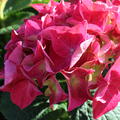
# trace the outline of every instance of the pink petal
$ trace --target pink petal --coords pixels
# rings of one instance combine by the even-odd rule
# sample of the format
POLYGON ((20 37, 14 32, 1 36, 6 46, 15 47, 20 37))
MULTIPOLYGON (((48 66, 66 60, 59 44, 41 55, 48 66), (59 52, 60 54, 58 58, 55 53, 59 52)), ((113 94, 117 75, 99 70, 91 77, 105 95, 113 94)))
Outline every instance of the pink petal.
POLYGON ((2 70, 0 70, 0 79, 3 79, 4 77, 4 71, 2 70))
POLYGON ((50 105, 52 105, 60 102, 64 100, 66 100, 67 96, 66 94, 62 89, 59 83, 56 79, 55 77, 53 77, 49 78, 47 81, 46 79, 45 85, 48 85, 48 89, 45 91, 45 95, 48 96, 50 96, 50 105))
POLYGON ((19 41, 17 47, 13 50, 11 54, 10 54, 8 59, 14 63, 19 65, 21 62, 23 58, 23 52, 22 43, 20 42, 19 41))
POLYGON ((119 91, 120 87, 119 89, 120 79, 120 70, 119 72, 120 66, 120 57, 119 57, 110 69, 104 79, 104 81, 102 78, 100 83, 98 89, 95 94, 93 101, 93 111, 94 117, 95 119, 99 117, 109 111, 115 108, 120 100, 120 93, 119 91))
POLYGON ((39 20, 27 20, 25 24, 25 37, 24 46, 29 47, 31 48, 32 46, 32 48, 35 47, 38 39, 38 35, 41 31, 41 21, 39 20))
POLYGON ((88 89, 88 80, 87 82, 86 78, 91 72, 91 71, 81 68, 77 68, 73 71, 69 72, 63 72, 63 73, 65 76, 67 80, 68 89, 69 93, 69 103, 68 110, 70 111, 81 105, 86 101, 89 99, 91 99, 91 96, 88 89))
POLYGON ((8 60, 6 60, 5 63, 5 74, 4 72, 5 79, 5 83, 4 84, 6 85, 10 83, 16 78, 17 74, 17 70, 16 65, 12 62, 8 60))
POLYGON ((109 111, 114 109, 117 105, 120 100, 120 94, 117 89, 113 86, 103 86, 99 88, 97 93, 96 92, 95 99, 93 101, 93 115, 94 119, 96 119, 104 114, 109 111), (102 92, 100 94, 103 96, 99 96, 99 93, 98 92, 102 92))
POLYGON ((76 26, 71 28, 66 26, 55 26, 49 27, 46 29, 42 31, 42 35, 44 39, 49 39, 45 41, 47 42, 45 43, 50 43, 48 47, 47 45, 46 48, 47 50, 47 46, 49 50, 48 54, 52 60, 54 64, 58 63, 58 67, 60 63, 65 64, 60 66, 64 66, 60 69, 63 69, 65 67, 70 67, 70 68, 75 65, 75 63, 79 60, 82 55, 86 50, 90 44, 94 37, 87 35, 86 27, 86 23, 84 20, 84 22, 76 26))
POLYGON ((43 9, 45 5, 46 7, 46 4, 38 3, 40 4, 33 4, 31 5, 33 8, 39 12, 41 12, 43 9))
POLYGON ((14 83, 14 87, 13 85, 10 92, 11 92, 11 98, 14 104, 18 105, 21 109, 25 108, 26 107, 32 103, 33 101, 37 96, 43 94, 36 88, 38 87, 36 87, 32 84, 31 84, 29 80, 23 79, 22 80, 15 84, 14 83))
POLYGON ((14 65, 12 65, 12 63, 7 62, 7 65, 11 65, 10 69, 8 70, 8 72, 7 70, 9 76, 6 77, 11 77, 13 78, 5 79, 5 83, 0 89, 1 90, 6 92, 10 92, 11 100, 12 98, 13 103, 17 105, 22 109, 26 107, 31 104, 36 97, 37 96, 42 94, 38 89, 32 81, 27 78, 21 73, 20 69, 16 70, 14 69, 14 71, 11 71, 9 70, 13 68, 14 68, 14 65))

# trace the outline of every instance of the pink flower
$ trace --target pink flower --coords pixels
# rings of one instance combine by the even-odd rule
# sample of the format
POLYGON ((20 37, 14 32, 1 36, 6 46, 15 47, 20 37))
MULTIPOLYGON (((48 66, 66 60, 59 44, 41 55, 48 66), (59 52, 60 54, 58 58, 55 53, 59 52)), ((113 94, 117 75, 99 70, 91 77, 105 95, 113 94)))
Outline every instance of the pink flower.
POLYGON ((93 108, 94 118, 97 118, 109 111, 115 108, 115 107, 120 100, 119 89, 119 70, 120 54, 119 50, 120 46, 120 28, 119 1, 115 0, 112 1, 108 0, 98 0, 94 2, 91 0, 71 0, 71 2, 65 2, 61 0, 61 2, 55 2, 54 0, 50 0, 49 4, 36 4, 30 5, 39 12, 37 16, 31 16, 31 18, 25 20, 23 25, 17 30, 13 30, 11 35, 11 39, 5 47, 6 51, 5 58, 4 70, 3 74, 0 70, 0 79, 4 77, 5 81, 3 86, 0 89, 4 91, 10 92, 11 98, 13 102, 21 108, 24 108, 31 104, 34 99, 43 93, 39 90, 45 86, 49 87, 44 92, 45 96, 49 96, 50 102, 50 106, 54 106, 52 105, 68 99, 69 104, 68 109, 70 111, 83 104, 89 99, 93 101, 93 108), (68 95, 64 92, 55 76, 59 72, 65 76, 65 81, 67 84, 68 91, 68 95), (90 89, 97 89, 97 90, 93 98, 90 93, 90 89), (110 70, 105 75, 104 71, 106 70, 108 65, 112 66, 110 70), (115 61, 110 61, 111 57, 115 61))
POLYGON ((87 29, 86 31, 87 26, 86 22, 84 22, 82 23, 71 28, 72 27, 62 26, 53 26, 49 27, 42 31, 42 36, 44 40, 45 38, 46 46, 46 51, 49 57, 50 57, 54 64, 53 66, 55 71, 57 71, 61 70, 65 68, 69 68, 73 67, 78 60, 79 60, 82 55, 87 49, 93 39, 93 36, 91 36, 88 34, 87 33, 87 29), (50 44, 47 44, 48 43, 50 44))

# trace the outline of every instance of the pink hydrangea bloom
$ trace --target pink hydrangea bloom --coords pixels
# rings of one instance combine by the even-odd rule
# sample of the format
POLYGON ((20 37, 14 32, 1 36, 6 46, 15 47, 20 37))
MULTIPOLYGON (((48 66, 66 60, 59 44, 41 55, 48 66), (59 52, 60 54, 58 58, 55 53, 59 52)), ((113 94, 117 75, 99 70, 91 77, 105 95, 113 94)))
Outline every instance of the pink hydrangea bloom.
POLYGON ((0 90, 10 92, 11 100, 17 105, 21 108, 24 108, 31 104, 36 97, 43 94, 46 96, 49 96, 50 102, 50 106, 65 100, 68 100, 68 110, 70 111, 83 104, 89 99, 93 101, 93 117, 97 118, 109 111, 115 108, 120 100, 119 96, 119 73, 120 51, 119 53, 120 45, 120 14, 119 10, 120 4, 119 0, 97 0, 94 2, 91 0, 70 0, 68 3, 63 0, 59 2, 55 2, 54 0, 50 0, 49 4, 32 4, 31 6, 38 11, 38 15, 32 16, 28 19, 24 20, 24 24, 20 26, 19 30, 13 30, 11 34, 11 39, 5 47, 6 52, 4 60, 4 71, 0 72, 0 79, 4 78, 4 85, 0 87, 0 90), (67 84, 68 94, 61 88, 59 81, 55 77, 58 72, 65 76, 65 81, 67 84), (91 96, 90 91, 92 89, 97 89, 94 96, 91 96), (45 86, 48 86, 44 93, 39 90, 45 86), (110 57, 115 61, 109 61, 110 57), (103 72, 107 69, 107 75, 103 72), (112 66, 109 71, 109 66, 112 66))

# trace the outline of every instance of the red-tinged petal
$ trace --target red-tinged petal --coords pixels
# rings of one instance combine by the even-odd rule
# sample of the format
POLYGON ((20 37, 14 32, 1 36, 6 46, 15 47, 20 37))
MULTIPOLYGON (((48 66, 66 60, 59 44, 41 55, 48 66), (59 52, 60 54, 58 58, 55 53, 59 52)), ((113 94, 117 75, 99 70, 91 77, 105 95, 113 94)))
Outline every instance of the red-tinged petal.
POLYGON ((41 19, 42 23, 42 29, 45 29, 46 27, 53 26, 54 25, 53 18, 48 14, 44 16, 43 15, 41 19))
POLYGON ((118 44, 113 50, 112 54, 114 59, 116 60, 120 55, 120 44, 118 44))
POLYGON ((53 65, 54 64, 50 57, 51 56, 48 56, 45 50, 45 49, 40 41, 37 41, 37 45, 36 49, 34 53, 35 59, 34 57, 35 61, 40 61, 40 58, 42 61, 43 59, 46 67, 46 71, 51 72, 53 72, 50 66, 51 63, 53 65))
POLYGON ((4 84, 6 85, 10 83, 14 80, 17 75, 17 70, 16 65, 12 62, 8 60, 6 60, 5 63, 5 70, 4 77, 5 79, 4 84))
POLYGON ((37 22, 32 20, 27 20, 25 24, 25 37, 29 39, 31 39, 31 37, 33 37, 37 34, 38 34, 39 31, 40 33, 41 27, 41 26, 38 20, 37 22), (34 36, 33 36, 33 35, 34 35, 34 36))
POLYGON ((92 72, 91 70, 87 70, 82 68, 76 68, 74 71, 70 72, 63 72, 63 73, 67 80, 68 89, 69 93, 69 103, 68 110, 70 111, 81 105, 86 101, 88 101, 86 100, 93 98, 90 95, 88 88, 88 80, 87 82, 86 77, 92 72))
POLYGON ((64 2, 64 0, 59 1, 61 2, 56 6, 56 13, 60 15, 62 14, 60 13, 67 13, 70 8, 70 3, 68 2, 64 2))
POLYGON ((98 35, 96 34, 103 33, 103 30, 98 26, 94 24, 88 24, 88 33, 98 35))
MULTIPOLYGON (((67 58, 66 60, 65 57, 58 56, 53 50, 53 49, 49 49, 49 56, 52 61, 52 64, 47 60, 47 65, 48 65, 48 68, 51 68, 53 72, 54 71, 54 72, 57 72, 60 71, 62 69, 69 67, 70 64, 70 59, 67 58), (50 67, 49 67, 50 64, 50 67)), ((50 69, 49 70, 50 70, 50 69)))
POLYGON ((92 41, 88 48, 87 49, 83 54, 80 59, 75 65, 75 66, 79 67, 83 64, 90 61, 97 61, 98 59, 98 55, 100 48, 100 46, 98 42, 96 41, 92 41))
POLYGON ((38 84, 41 88, 42 86, 44 81, 45 81, 49 74, 46 70, 46 65, 44 60, 40 60, 42 61, 36 63, 36 64, 31 67, 31 69, 28 73, 28 74, 33 80, 37 80, 38 82, 38 84))
POLYGON ((110 76, 112 72, 110 71, 115 71, 119 73, 120 71, 120 57, 119 57, 112 66, 105 77, 105 80, 108 82, 110 82, 110 76))
POLYGON ((8 59, 17 65, 19 65, 21 62, 23 58, 23 52, 22 43, 20 42, 19 41, 17 47, 13 50, 11 54, 10 54, 8 59))
POLYGON ((25 56, 22 62, 22 64, 23 68, 27 71, 30 71, 31 69, 36 63, 41 61, 42 59, 42 62, 45 56, 43 52, 43 49, 40 43, 40 42, 37 41, 37 45, 35 51, 34 49, 34 53, 31 54, 26 56, 26 58, 25 56))
POLYGON ((77 3, 82 0, 68 0, 72 3, 77 3))
POLYGON ((39 61, 40 59, 44 59, 44 57, 47 57, 42 44, 39 40, 37 40, 37 44, 36 48, 34 52, 34 61, 39 61))
POLYGON ((49 78, 49 79, 45 81, 45 85, 48 85, 48 87, 46 91, 45 90, 45 95, 48 96, 50 96, 50 105, 52 105, 60 102, 64 100, 66 100, 67 96, 67 95, 62 89, 59 83, 56 79, 55 77, 53 77, 49 78))
POLYGON ((24 39, 25 35, 25 24, 23 24, 23 26, 22 24, 18 30, 15 31, 17 32, 20 39, 24 39))
POLYGON ((14 48, 15 48, 15 43, 19 41, 20 41, 19 35, 18 35, 17 31, 13 30, 11 34, 11 39, 7 44, 5 47, 6 51, 7 50, 14 48))
POLYGON ((92 9, 93 5, 93 1, 91 0, 81 0, 84 5, 85 5, 90 9, 92 9))
POLYGON ((58 4, 58 2, 53 1, 55 0, 49 0, 51 1, 47 4, 39 4, 41 3, 37 4, 32 4, 31 6, 40 13, 44 15, 48 13, 54 13, 55 10, 54 7, 55 9, 58 4))
POLYGON ((79 61, 83 54, 84 54, 91 43, 93 39, 93 37, 91 37, 91 38, 81 43, 80 47, 77 48, 72 56, 71 61, 70 67, 68 68, 71 68, 79 61))
POLYGON ((5 83, 0 89, 1 90, 6 92, 10 92, 11 98, 14 104, 18 105, 21 109, 25 108, 26 107, 32 103, 32 102, 36 97, 37 96, 42 94, 31 80, 31 79, 26 78, 23 74, 20 69, 17 69, 17 71, 14 67, 15 67, 14 64, 15 66, 14 62, 12 65, 12 62, 8 62, 8 60, 6 65, 10 67, 8 71, 7 69, 8 76, 5 74, 7 77, 13 77, 8 79, 8 78, 5 79, 5 83), (13 71, 12 69, 13 68, 13 71))
POLYGON ((93 101, 93 117, 96 119, 104 114, 109 111, 114 109, 117 105, 120 100, 120 94, 118 90, 118 88, 117 90, 114 86, 110 85, 112 86, 103 86, 99 88, 97 94, 96 92, 95 99, 93 101), (99 91, 102 96, 99 96, 99 93, 98 95, 99 91))
POLYGON ((85 19, 89 22, 88 23, 97 25, 102 29, 104 30, 104 26, 105 27, 108 14, 108 8, 107 4, 100 2, 93 2, 90 0, 89 1, 89 3, 87 0, 83 0, 83 4, 80 5, 80 13, 82 17, 83 15, 84 19, 85 19), (99 17, 98 15, 99 13, 99 17))
MULTIPOLYGON (((25 57, 22 62, 22 65, 24 69, 31 78, 32 79, 38 82, 40 88, 41 86, 42 88, 43 82, 47 77, 48 75, 47 67, 48 69, 48 65, 47 62, 51 63, 49 62, 51 62, 48 57, 45 53, 45 52, 40 42, 38 40, 37 42, 37 46, 34 52, 34 54, 31 54, 25 57)), ((50 71, 50 66, 49 69, 50 71)))
POLYGON ((2 70, 0 70, 0 79, 3 79, 4 77, 4 71, 2 70))
POLYGON ((34 20, 27 20, 25 24, 25 37, 24 46, 29 47, 31 48, 32 46, 32 48, 36 46, 38 38, 39 31, 40 33, 41 31, 41 21, 37 20, 36 21, 34 20))
POLYGON ((100 50, 98 54, 98 58, 101 63, 105 63, 108 62, 109 57, 110 59, 111 54, 112 50, 111 52, 112 44, 110 40, 109 42, 108 42, 104 45, 103 46, 100 50))
POLYGON ((98 60, 94 60, 92 61, 88 61, 81 65, 83 66, 80 67, 88 69, 92 69, 95 71, 90 75, 88 84, 89 88, 93 88, 93 89, 97 87, 99 83, 99 79, 102 78, 102 73, 105 67, 105 65, 100 63, 98 60))
MULTIPOLYGON (((39 12, 42 12, 44 8, 46 5, 47 4, 38 3, 40 4, 32 4, 31 6, 36 10, 39 12)), ((44 9, 44 11, 45 11, 45 10, 44 9)))
POLYGON ((120 90, 119 86, 120 82, 120 75, 119 73, 115 71, 111 71, 111 75, 110 80, 111 82, 109 84, 103 81, 100 86, 95 94, 93 102, 93 114, 95 119, 96 119, 101 116, 107 112, 109 112, 109 111, 114 109, 118 104, 119 101, 120 103, 120 90))
MULTIPOLYGON (((58 61, 64 61, 64 63, 69 63, 64 67, 73 67, 75 63, 79 60, 82 55, 86 50, 92 41, 93 40, 93 36, 88 36, 87 34, 86 27, 86 23, 84 20, 84 23, 82 23, 74 27, 70 28, 71 27, 59 26, 53 26, 46 29, 42 32, 43 38, 48 39, 49 44, 51 41, 51 47, 49 48, 49 52, 47 52, 51 59, 54 61, 53 57, 56 56, 56 59, 59 58, 58 61), (54 54, 52 53, 54 50, 54 54), (50 54, 51 52, 51 56, 50 54)), ((46 48, 47 50, 47 45, 46 48)))
POLYGON ((27 56, 23 59, 22 64, 23 68, 27 71, 30 71, 31 68, 34 64, 34 55, 32 54, 27 56))
POLYGON ((113 51, 113 43, 106 34, 102 34, 99 36, 101 37, 95 40, 99 42, 99 44, 100 48, 97 55, 97 59, 98 59, 100 63, 104 63, 105 64, 109 62, 108 59, 111 57, 113 57, 112 53, 113 51))
POLYGON ((87 34, 86 23, 85 21, 84 23, 82 23, 76 26, 71 28, 66 26, 53 26, 46 29, 42 32, 44 38, 49 39, 51 39, 52 43, 52 46, 55 52, 59 55, 64 57, 65 56, 68 54, 68 55, 72 53, 72 50, 73 52, 75 48, 80 45, 81 42, 82 44, 83 40, 84 42, 87 34))
POLYGON ((112 2, 113 4, 118 6, 119 4, 120 6, 120 0, 112 0, 112 2))
POLYGON ((116 28, 115 28, 118 34, 120 34, 120 14, 117 14, 116 23, 116 28))
POLYGON ((12 87, 10 93, 11 91, 11 98, 14 104, 18 105, 21 109, 25 108, 26 107, 32 103, 33 101, 37 96, 43 94, 36 88, 38 87, 34 86, 31 82, 30 84, 30 81, 26 79, 21 79, 23 80, 18 81, 18 83, 14 84, 12 87))
POLYGON ((11 53, 16 47, 19 42, 20 44, 19 40, 20 41, 24 39, 24 30, 25 32, 24 28, 25 28, 24 24, 17 30, 13 30, 11 34, 11 39, 7 44, 5 47, 5 48, 7 51, 7 53, 5 55, 5 60, 8 59, 8 58, 11 53))
POLYGON ((93 101, 93 108, 94 118, 97 118, 109 111, 115 108, 120 100, 120 86, 119 88, 120 80, 120 57, 119 57, 110 69, 104 79, 100 79, 102 80, 100 81, 98 89, 95 94, 93 101))
POLYGON ((106 4, 106 0, 95 0, 98 1, 105 2, 106 4))

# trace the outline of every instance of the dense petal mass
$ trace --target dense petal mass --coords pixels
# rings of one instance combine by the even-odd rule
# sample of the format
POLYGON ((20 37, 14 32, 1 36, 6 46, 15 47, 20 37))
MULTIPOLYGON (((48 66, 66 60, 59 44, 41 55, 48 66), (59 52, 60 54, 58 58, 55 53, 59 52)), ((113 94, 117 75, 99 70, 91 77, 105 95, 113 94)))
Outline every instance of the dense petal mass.
MULTIPOLYGON (((51 47, 48 49, 51 49, 48 54, 53 61, 55 61, 60 61, 59 65, 60 63, 61 65, 61 60, 65 63, 67 63, 66 66, 61 66, 60 70, 61 69, 63 69, 65 67, 73 67, 78 60, 79 60, 82 55, 86 50, 89 46, 93 39, 93 36, 88 36, 87 31, 86 22, 84 22, 74 27, 70 28, 71 27, 59 26, 53 26, 46 29, 42 32, 42 35, 44 39, 48 39, 50 42, 51 43, 51 47), (55 55, 57 60, 53 56, 55 55), (55 53, 54 54, 50 54, 53 53, 55 53), (52 59, 53 57, 54 59, 52 59), (51 51, 53 52, 50 52, 51 51)), ((57 67, 56 65, 55 67, 57 67)), ((47 47, 46 48, 47 50, 47 47)))
POLYGON ((37 80, 40 87, 42 87, 43 82, 47 77, 49 74, 47 71, 47 66, 48 68, 46 61, 46 60, 49 61, 50 64, 50 60, 48 56, 46 55, 44 50, 40 42, 41 41, 37 41, 37 45, 35 50, 34 53, 34 54, 27 55, 23 60, 22 63, 21 63, 24 69, 31 78, 32 79, 36 81, 37 80))
POLYGON ((32 4, 31 6, 39 12, 43 14, 51 13, 54 12, 54 8, 60 3, 53 1, 55 0, 49 0, 51 1, 47 4, 32 4))

